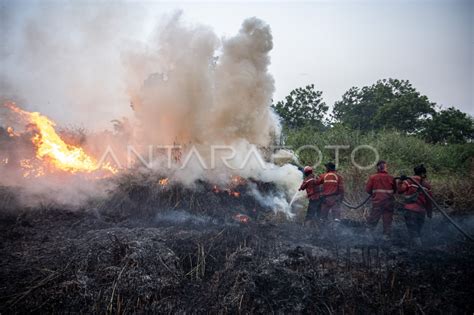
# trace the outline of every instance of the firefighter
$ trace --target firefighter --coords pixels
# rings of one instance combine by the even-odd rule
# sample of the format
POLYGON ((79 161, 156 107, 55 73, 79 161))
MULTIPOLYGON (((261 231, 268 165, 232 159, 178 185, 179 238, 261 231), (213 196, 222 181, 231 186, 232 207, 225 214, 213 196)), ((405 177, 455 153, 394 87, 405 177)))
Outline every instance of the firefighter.
POLYGON ((372 202, 372 208, 367 219, 367 224, 370 230, 374 230, 380 218, 382 218, 383 226, 383 239, 387 241, 390 240, 391 231, 391 227, 393 219, 394 205, 394 193, 396 193, 396 183, 394 179, 387 171, 387 162, 382 160, 376 163, 377 173, 370 176, 366 185, 366 192, 372 196, 371 200, 372 202))
POLYGON ((312 167, 306 166, 303 171, 304 176, 304 180, 299 189, 301 191, 306 190, 307 195, 309 202, 304 224, 306 225, 310 224, 314 219, 315 215, 319 216, 321 205, 319 187, 316 183, 316 179, 313 173, 312 167))
POLYGON ((317 185, 322 185, 321 200, 322 198, 321 208, 320 212, 319 219, 325 221, 328 219, 329 212, 331 212, 335 221, 340 221, 340 211, 339 204, 342 200, 344 195, 343 179, 340 175, 336 173, 336 168, 334 163, 330 162, 325 165, 326 169, 326 173, 319 176, 316 182, 317 185))
POLYGON ((401 175, 401 180, 398 184, 398 193, 403 194, 404 210, 404 216, 411 242, 416 246, 421 246, 421 231, 425 220, 425 216, 432 217, 432 206, 431 201, 427 198, 421 189, 426 191, 431 197, 431 186, 427 180, 427 171, 423 164, 415 167, 414 172, 415 176, 410 178, 423 187, 420 189, 418 186, 405 176, 401 175))

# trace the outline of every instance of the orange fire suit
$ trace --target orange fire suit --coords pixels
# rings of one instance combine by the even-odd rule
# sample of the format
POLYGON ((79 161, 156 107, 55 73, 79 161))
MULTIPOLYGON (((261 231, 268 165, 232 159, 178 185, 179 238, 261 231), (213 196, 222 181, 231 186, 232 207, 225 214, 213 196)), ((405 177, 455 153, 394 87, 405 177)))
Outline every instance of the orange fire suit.
POLYGON ((344 193, 343 178, 338 174, 334 171, 329 171, 321 175, 317 178, 316 184, 322 185, 322 190, 321 194, 322 202, 320 215, 320 219, 324 220, 328 219, 329 212, 332 212, 334 219, 340 219, 340 213, 339 202, 343 197, 344 193))
POLYGON ((372 208, 367 219, 367 224, 374 229, 375 227, 382 216, 383 228, 383 234, 390 235, 393 218, 394 204, 394 193, 396 193, 396 184, 394 178, 385 171, 380 171, 370 176, 366 185, 366 192, 372 196, 371 200, 372 202, 372 208))

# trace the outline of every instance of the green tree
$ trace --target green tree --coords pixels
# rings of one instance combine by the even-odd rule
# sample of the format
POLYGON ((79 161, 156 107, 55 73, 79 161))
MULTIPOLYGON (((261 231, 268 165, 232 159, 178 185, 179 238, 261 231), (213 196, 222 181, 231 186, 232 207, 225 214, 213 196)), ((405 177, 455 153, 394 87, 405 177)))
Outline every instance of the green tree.
POLYGON ((434 143, 465 143, 474 139, 474 123, 473 118, 457 109, 450 107, 450 108, 436 112, 431 119, 426 122, 426 126, 423 132, 424 137, 427 142, 434 143))
POLYGON ((284 125, 290 129, 308 126, 319 129, 323 129, 325 127, 324 118, 328 110, 328 107, 322 99, 322 91, 315 91, 313 83, 303 88, 298 88, 290 92, 290 94, 283 101, 279 101, 277 104, 272 106, 276 112, 282 119, 284 125))
POLYGON ((386 128, 389 129, 395 129, 409 133, 414 133, 420 131, 423 127, 425 122, 434 112, 434 108, 435 104, 430 102, 426 96, 420 94, 411 84, 408 80, 385 79, 378 81, 371 86, 366 86, 362 88, 352 87, 342 96, 342 100, 336 102, 334 106, 333 115, 333 119, 351 128, 366 131, 386 128))

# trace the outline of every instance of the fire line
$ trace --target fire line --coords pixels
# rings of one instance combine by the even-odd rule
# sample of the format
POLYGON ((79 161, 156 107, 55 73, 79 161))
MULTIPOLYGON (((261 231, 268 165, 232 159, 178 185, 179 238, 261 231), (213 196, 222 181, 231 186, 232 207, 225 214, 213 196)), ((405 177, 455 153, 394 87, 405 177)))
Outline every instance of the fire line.
POLYGON ((81 147, 65 143, 57 133, 55 129, 56 124, 47 117, 37 112, 29 112, 21 109, 12 102, 9 102, 4 105, 17 114, 34 127, 34 136, 30 139, 35 147, 35 154, 37 159, 47 163, 57 169, 72 173, 82 172, 89 173, 100 170, 104 170, 111 173, 115 173, 118 171, 108 164, 101 165, 92 157, 87 154, 81 147))

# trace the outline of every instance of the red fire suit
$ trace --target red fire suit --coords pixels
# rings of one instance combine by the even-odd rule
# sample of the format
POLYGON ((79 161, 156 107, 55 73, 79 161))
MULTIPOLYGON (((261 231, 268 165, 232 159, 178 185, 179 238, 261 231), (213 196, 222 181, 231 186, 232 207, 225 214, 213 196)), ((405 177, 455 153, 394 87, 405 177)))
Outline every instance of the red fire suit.
POLYGON ((393 194, 396 193, 396 185, 393 177, 385 171, 380 171, 370 176, 366 185, 366 192, 372 196, 372 208, 367 219, 367 224, 374 229, 380 219, 382 216, 383 228, 383 234, 390 235, 393 218, 394 197, 393 194))
POLYGON ((299 190, 306 190, 307 196, 309 200, 308 208, 305 221, 310 220, 314 218, 315 214, 319 216, 320 209, 321 205, 320 196, 320 186, 316 184, 316 178, 312 174, 306 178, 300 186, 299 190))
MULTIPOLYGON (((404 195, 405 200, 404 204, 405 214, 405 220, 410 237, 414 238, 416 237, 420 237, 426 214, 431 218, 432 212, 432 206, 431 202, 419 188, 419 187, 409 180, 406 180, 398 184, 398 192, 404 195)), ((427 193, 432 197, 431 185, 419 176, 413 176, 411 177, 416 183, 420 184, 427 193)))
POLYGON ((340 213, 339 202, 342 198, 344 194, 343 178, 338 174, 334 171, 329 171, 321 175, 317 178, 316 184, 322 185, 322 189, 321 196, 323 201, 321 206, 320 219, 327 220, 329 212, 331 211, 335 220, 340 218, 340 213))
POLYGON ((316 183, 317 180, 312 174, 305 179, 301 185, 299 190, 306 190, 307 196, 309 200, 314 200, 319 199, 320 195, 319 187, 316 183))

